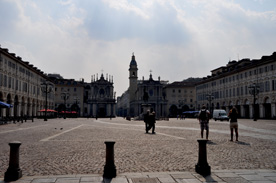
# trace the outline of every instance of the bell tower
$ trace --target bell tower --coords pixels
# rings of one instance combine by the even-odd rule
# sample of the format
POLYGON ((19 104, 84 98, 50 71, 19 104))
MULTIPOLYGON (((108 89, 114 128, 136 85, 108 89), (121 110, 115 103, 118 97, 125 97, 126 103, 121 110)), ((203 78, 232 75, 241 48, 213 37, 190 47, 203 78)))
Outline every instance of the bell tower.
POLYGON ((135 99, 135 93, 137 89, 138 72, 137 63, 135 59, 134 53, 133 53, 129 68, 129 96, 130 102, 134 101, 135 99))

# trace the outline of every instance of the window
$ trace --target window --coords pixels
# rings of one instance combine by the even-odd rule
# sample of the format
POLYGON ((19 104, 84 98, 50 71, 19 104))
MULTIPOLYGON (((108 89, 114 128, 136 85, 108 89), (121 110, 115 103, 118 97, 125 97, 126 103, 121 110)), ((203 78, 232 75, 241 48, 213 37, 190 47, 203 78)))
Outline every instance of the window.
POLYGON ((273 71, 274 69, 274 65, 271 65, 270 70, 273 71))
POLYGON ((272 80, 272 90, 276 90, 276 80, 272 80))
POLYGON ((190 102, 193 102, 193 99, 190 99, 190 102))
POLYGON ((233 97, 235 97, 235 89, 233 87, 233 97))
POLYGON ((16 90, 18 90, 18 80, 16 80, 16 90))
POLYGON ((181 90, 179 88, 178 92, 181 93, 181 90))
POLYGON ((265 72, 268 72, 268 67, 267 66, 264 68, 265 72))
POLYGON ((173 89, 172 92, 175 93, 175 89, 173 89))
POLYGON ((7 87, 7 77, 8 76, 4 75, 4 87, 7 87))
POLYGON ((243 87, 241 87, 240 90, 240 94, 243 95, 243 87))
POLYGON ((245 78, 247 78, 247 72, 245 72, 244 75, 245 78))
POLYGON ((265 90, 266 92, 270 91, 270 85, 269 81, 266 81, 265 84, 265 90))
POLYGON ((77 90, 77 88, 74 88, 74 92, 78 91, 77 90))
POLYGON ((239 96, 239 88, 237 88, 237 96, 239 96))
POLYGON ((261 74, 263 72, 263 68, 259 68, 259 73, 261 74))
POLYGON ((4 85, 3 84, 2 82, 3 74, 0 74, 0 86, 4 85))

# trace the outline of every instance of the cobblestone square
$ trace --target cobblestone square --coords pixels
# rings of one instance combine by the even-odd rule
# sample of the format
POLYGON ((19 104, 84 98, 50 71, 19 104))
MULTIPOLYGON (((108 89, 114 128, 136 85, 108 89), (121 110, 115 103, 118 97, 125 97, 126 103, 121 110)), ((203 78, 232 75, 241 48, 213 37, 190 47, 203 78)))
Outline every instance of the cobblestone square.
MULTIPOLYGON (((145 134, 144 121, 128 121, 122 118, 114 118, 111 120, 108 118, 95 119, 79 118, 59 118, 46 121, 42 119, 37 119, 33 122, 29 121, 22 123, 0 125, 0 177, 3 177, 8 167, 9 159, 9 147, 8 143, 12 141, 19 141, 23 144, 20 147, 20 166, 24 176, 67 175, 77 174, 81 175, 86 174, 102 174, 105 161, 105 141, 115 141, 114 152, 115 150, 115 163, 118 174, 124 173, 155 172, 193 172, 198 159, 198 146, 197 141, 200 137, 200 131, 197 119, 187 119, 183 120, 171 119, 168 121, 157 121, 156 126, 156 134, 145 134)), ((272 120, 260 120, 256 121, 245 119, 239 119, 239 142, 229 142, 230 137, 229 122, 210 121, 210 140, 207 144, 208 162, 212 170, 222 171, 219 176, 229 178, 237 178, 230 173, 223 173, 223 170, 256 169, 263 169, 276 170, 276 123, 272 120)), ((164 177, 165 180, 172 178, 164 177)))

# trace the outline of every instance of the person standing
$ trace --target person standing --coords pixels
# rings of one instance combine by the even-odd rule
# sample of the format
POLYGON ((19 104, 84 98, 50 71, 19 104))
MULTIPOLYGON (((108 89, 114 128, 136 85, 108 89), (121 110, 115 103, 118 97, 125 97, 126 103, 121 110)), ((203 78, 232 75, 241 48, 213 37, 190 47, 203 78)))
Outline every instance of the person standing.
POLYGON ((152 130, 152 134, 155 134, 155 125, 156 121, 155 116, 155 111, 154 113, 153 109, 152 107, 149 115, 149 125, 148 132, 151 128, 152 130))
POLYGON ((208 140, 209 132, 209 124, 210 112, 207 110, 205 105, 203 105, 199 113, 198 118, 200 124, 201 132, 201 138, 203 138, 204 128, 206 131, 206 140, 208 140))
POLYGON ((228 115, 230 119, 230 127, 231 137, 230 141, 233 141, 233 136, 234 130, 235 128, 236 140, 237 142, 238 140, 238 120, 237 122, 238 114, 237 110, 234 106, 230 111, 228 115))
POLYGON ((150 110, 147 110, 146 114, 144 114, 144 118, 145 126, 146 133, 148 133, 149 129, 150 117, 150 110))

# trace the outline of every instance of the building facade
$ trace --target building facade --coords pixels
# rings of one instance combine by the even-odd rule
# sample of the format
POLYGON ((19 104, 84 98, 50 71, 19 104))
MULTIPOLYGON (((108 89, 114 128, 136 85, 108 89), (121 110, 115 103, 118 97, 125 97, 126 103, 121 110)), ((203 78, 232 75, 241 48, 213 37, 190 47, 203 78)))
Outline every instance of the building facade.
POLYGON ((44 114, 38 111, 45 108, 46 100, 46 95, 41 84, 47 82, 49 93, 47 93, 47 108, 54 109, 54 91, 49 91, 54 85, 49 79, 42 71, 35 67, 27 61, 23 61, 22 58, 13 53, 9 53, 9 50, 5 48, 0 48, 0 101, 13 105, 13 107, 8 109, 4 108, 0 108, 0 117, 12 117, 35 116, 39 116, 44 114))
POLYGON ((55 109, 59 114, 66 113, 66 111, 68 115, 75 116, 83 116, 83 111, 84 91, 84 80, 78 81, 73 80, 75 79, 64 79, 58 74, 48 74, 49 78, 54 82, 55 86, 55 109))
POLYGON ((105 79, 103 74, 101 74, 101 76, 98 80, 98 75, 97 77, 93 76, 92 79, 91 83, 86 83, 85 87, 84 98, 84 116, 97 117, 115 117, 116 110, 115 112, 116 104, 115 95, 113 83, 113 77, 106 75, 105 79))
POLYGON ((133 53, 129 67, 129 87, 127 91, 120 97, 118 97, 117 106, 117 115, 136 117, 142 116, 145 111, 144 106, 146 105, 153 109, 156 113, 157 118, 164 117, 168 115, 166 110, 167 106, 167 101, 165 97, 164 88, 168 81, 163 81, 158 78, 158 80, 154 80, 151 73, 148 80, 143 79, 138 81, 138 66, 133 53))
POLYGON ((276 117, 276 51, 270 56, 264 56, 260 59, 253 60, 247 59, 243 59, 239 61, 230 61, 226 66, 220 67, 211 71, 212 75, 205 78, 196 86, 197 105, 197 109, 200 109, 201 105, 205 104, 209 110, 217 109, 221 108, 226 110, 228 112, 234 106, 237 108, 241 118, 254 118, 252 117, 260 118, 271 119, 276 117))
POLYGON ((189 78, 180 82, 175 82, 171 83, 166 86, 165 87, 166 97, 168 101, 167 109, 166 109, 168 112, 170 117, 176 117, 177 115, 181 115, 183 112, 188 111, 194 111, 196 107, 196 92, 195 87, 197 83, 202 79, 200 78, 189 78))

